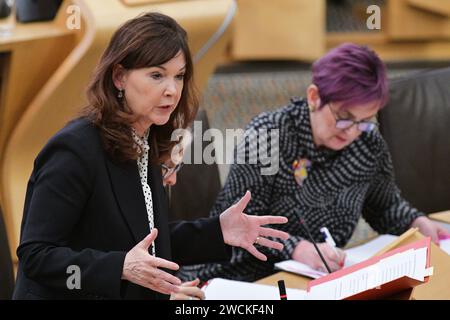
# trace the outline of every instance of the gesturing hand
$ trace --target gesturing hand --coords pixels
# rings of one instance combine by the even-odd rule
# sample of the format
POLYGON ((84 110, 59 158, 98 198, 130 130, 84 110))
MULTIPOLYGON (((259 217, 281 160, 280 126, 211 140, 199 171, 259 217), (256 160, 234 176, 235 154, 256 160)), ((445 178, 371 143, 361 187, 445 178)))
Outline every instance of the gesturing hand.
POLYGON ((204 300, 205 298, 205 294, 198 286, 200 282, 200 281, 197 277, 197 279, 188 282, 184 282, 179 288, 180 289, 178 293, 175 293, 171 295, 170 299, 173 300, 204 300))
POLYGON ((243 211, 251 198, 250 192, 248 190, 245 195, 235 204, 229 208, 220 215, 220 223, 225 243, 232 246, 242 247, 258 259, 266 261, 267 257, 255 248, 254 244, 257 244, 279 250, 283 250, 283 244, 270 240, 264 237, 271 237, 280 238, 285 240, 289 238, 289 234, 282 231, 270 228, 262 227, 262 225, 271 224, 282 224, 288 221, 287 217, 275 216, 260 216, 246 215, 243 211))
POLYGON ((149 248, 157 236, 158 231, 154 228, 149 235, 145 238, 126 254, 123 268, 122 279, 132 282, 139 285, 164 294, 169 294, 178 292, 179 290, 178 286, 181 284, 181 280, 174 276, 157 268, 166 268, 172 270, 177 270, 180 268, 176 263, 150 255, 148 251, 149 248))

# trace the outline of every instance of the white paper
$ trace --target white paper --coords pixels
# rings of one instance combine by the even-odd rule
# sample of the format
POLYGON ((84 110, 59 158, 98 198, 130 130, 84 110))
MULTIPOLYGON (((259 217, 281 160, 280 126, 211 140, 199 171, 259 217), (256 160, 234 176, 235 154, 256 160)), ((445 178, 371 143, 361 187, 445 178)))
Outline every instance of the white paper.
POLYGON ((307 294, 307 298, 311 300, 340 300, 375 287, 380 284, 381 271, 378 265, 372 265, 341 277, 312 287, 310 292, 307 294))
POLYGON ((415 256, 413 248, 404 252, 395 254, 379 261, 378 264, 380 266, 381 272, 380 284, 389 282, 399 278, 408 274, 411 278, 414 274, 414 260, 415 256))
POLYGON ((406 276, 420 281, 424 281, 424 277, 427 273, 426 263, 427 249, 425 246, 424 248, 412 249, 383 258, 379 262, 338 278, 313 286, 307 295, 307 299, 337 300, 346 298, 351 296, 382 285, 386 283, 400 278, 406 276))
POLYGON ((439 244, 440 248, 448 254, 450 255, 450 239, 446 239, 444 240, 440 240, 439 244))
POLYGON ((278 269, 298 274, 306 276, 315 279, 319 278, 327 274, 326 272, 322 272, 314 269, 307 265, 294 260, 286 260, 281 262, 275 263, 275 267, 278 269))
POLYGON ((450 231, 450 224, 442 221, 434 220, 432 221, 438 224, 448 231, 449 233, 450 231))
POLYGON ((378 252, 389 244, 395 241, 398 237, 393 235, 385 234, 386 235, 381 235, 376 238, 365 243, 361 245, 345 250, 346 254, 347 254, 344 266, 346 267, 366 260, 374 256, 378 252))
MULTIPOLYGON (((392 235, 381 235, 376 238, 362 245, 358 246, 345 250, 346 256, 344 267, 347 267, 360 262, 368 259, 375 255, 379 251, 399 237, 392 235)), ((322 272, 314 269, 305 264, 298 262, 294 260, 287 260, 281 262, 275 263, 275 268, 286 271, 309 277, 309 278, 316 279, 321 277, 327 274, 327 272, 322 272)))
MULTIPOLYGON (((280 300, 280 296, 278 287, 274 286, 258 284, 246 282, 230 280, 219 278, 215 278, 209 281, 208 280, 208 285, 202 289, 205 293, 206 300, 280 300)), ((287 300, 304 300, 306 295, 306 290, 286 288, 287 300)))

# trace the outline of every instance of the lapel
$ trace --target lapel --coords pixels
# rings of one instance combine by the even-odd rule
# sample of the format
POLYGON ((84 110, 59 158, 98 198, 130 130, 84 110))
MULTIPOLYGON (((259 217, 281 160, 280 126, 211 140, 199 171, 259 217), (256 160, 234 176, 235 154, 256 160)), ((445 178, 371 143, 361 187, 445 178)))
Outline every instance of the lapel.
POLYGON ((148 175, 148 182, 152 192, 153 208, 155 227, 158 228, 158 236, 156 240, 156 252, 158 257, 169 259, 171 258, 170 251, 171 251, 169 227, 168 226, 168 210, 166 194, 162 183, 161 166, 152 164, 149 160, 148 175))
POLYGON ((137 163, 131 161, 119 164, 114 162, 108 157, 106 157, 106 162, 109 173, 113 191, 118 204, 124 219, 127 223, 136 243, 137 243, 144 239, 150 232, 146 209, 145 201, 140 181, 137 163))

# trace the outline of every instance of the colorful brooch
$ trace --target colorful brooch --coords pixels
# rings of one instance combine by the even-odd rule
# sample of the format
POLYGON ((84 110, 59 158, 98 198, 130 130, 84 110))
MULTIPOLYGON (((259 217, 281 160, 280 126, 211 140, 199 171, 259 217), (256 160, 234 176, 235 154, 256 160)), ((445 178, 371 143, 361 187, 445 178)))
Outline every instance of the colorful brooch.
POLYGON ((294 173, 294 177, 297 183, 301 186, 302 186, 304 180, 307 178, 308 174, 308 170, 311 165, 311 161, 307 159, 303 158, 304 159, 298 159, 293 162, 292 166, 294 173))

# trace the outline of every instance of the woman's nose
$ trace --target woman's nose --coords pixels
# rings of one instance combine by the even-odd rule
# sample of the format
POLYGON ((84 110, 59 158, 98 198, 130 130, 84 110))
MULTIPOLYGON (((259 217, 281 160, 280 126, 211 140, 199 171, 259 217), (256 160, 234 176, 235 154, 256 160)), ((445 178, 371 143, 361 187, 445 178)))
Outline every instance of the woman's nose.
POLYGON ((176 94, 177 88, 176 83, 174 81, 170 81, 167 85, 164 94, 167 96, 171 96, 176 94))

